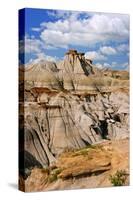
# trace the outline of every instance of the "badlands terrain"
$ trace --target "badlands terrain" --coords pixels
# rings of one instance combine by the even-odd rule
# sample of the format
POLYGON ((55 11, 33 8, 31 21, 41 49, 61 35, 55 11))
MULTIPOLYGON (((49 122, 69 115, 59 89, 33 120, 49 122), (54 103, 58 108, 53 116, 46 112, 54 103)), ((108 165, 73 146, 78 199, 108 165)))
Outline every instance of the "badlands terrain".
POLYGON ((92 60, 85 59, 84 53, 80 53, 75 50, 69 50, 66 54, 63 60, 56 63, 43 60, 37 60, 26 66, 20 66, 19 71, 19 89, 20 93, 19 98, 20 121, 19 140, 20 141, 19 148, 20 152, 19 165, 20 169, 19 174, 19 186, 21 190, 29 192, 32 191, 45 191, 59 189, 73 189, 112 186, 111 177, 119 171, 123 170, 125 178, 123 185, 129 185, 129 165, 128 161, 129 157, 129 71, 117 71, 109 69, 99 69, 93 64, 92 60))

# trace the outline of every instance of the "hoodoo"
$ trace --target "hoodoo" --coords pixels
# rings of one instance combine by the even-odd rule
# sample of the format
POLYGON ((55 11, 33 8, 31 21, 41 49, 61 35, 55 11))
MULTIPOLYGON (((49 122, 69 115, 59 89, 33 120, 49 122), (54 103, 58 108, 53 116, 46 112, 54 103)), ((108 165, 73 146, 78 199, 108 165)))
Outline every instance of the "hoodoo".
POLYGON ((85 54, 81 52, 77 52, 77 50, 71 49, 65 54, 65 58, 63 62, 62 61, 62 65, 65 67, 61 68, 65 71, 63 72, 71 72, 77 74, 89 76, 87 75, 92 74, 94 73, 92 67, 92 62, 89 63, 88 60, 87 62, 84 56, 85 54))

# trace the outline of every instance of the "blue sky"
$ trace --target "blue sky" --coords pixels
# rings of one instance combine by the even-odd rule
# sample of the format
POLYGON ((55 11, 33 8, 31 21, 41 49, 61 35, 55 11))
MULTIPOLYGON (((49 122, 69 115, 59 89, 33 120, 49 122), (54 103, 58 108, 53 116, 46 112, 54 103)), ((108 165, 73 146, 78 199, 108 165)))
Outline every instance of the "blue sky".
POLYGON ((103 13, 81 12, 70 11, 56 10, 34 9, 28 8, 20 11, 20 29, 19 33, 20 39, 20 57, 19 55, 20 62, 25 64, 34 62, 36 60, 45 59, 51 61, 57 61, 63 59, 65 53, 68 49, 72 48, 85 53, 85 57, 92 59, 94 64, 99 68, 106 67, 110 67, 114 69, 129 69, 129 16, 125 14, 111 14, 103 13), (23 17, 25 14, 25 30, 23 34, 23 17))

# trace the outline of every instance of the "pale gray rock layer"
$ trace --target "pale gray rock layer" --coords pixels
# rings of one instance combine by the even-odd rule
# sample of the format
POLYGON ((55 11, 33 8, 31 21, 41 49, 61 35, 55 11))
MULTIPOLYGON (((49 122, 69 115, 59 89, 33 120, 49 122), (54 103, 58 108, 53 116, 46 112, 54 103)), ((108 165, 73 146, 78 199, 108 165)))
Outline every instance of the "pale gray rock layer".
POLYGON ((25 148, 44 166, 52 164, 57 156, 62 152, 67 150, 74 149, 82 148, 90 144, 94 144, 104 139, 114 139, 127 137, 129 132, 128 128, 129 124, 128 120, 129 116, 128 101, 128 96, 124 96, 124 93, 119 94, 115 94, 115 99, 112 92, 108 97, 104 97, 98 93, 95 97, 92 95, 87 95, 82 99, 79 97, 71 94, 67 94, 60 92, 51 98, 49 94, 37 101, 39 102, 30 102, 26 104, 25 109, 25 148), (122 99, 120 102, 120 97, 122 99))
MULTIPOLYGON (((24 146, 24 150, 33 156, 40 164, 40 165, 45 167, 53 164, 60 153, 66 151, 74 149, 82 148, 88 145, 98 143, 104 140, 111 140, 129 137, 129 97, 127 92, 118 89, 116 90, 109 90, 109 87, 90 87, 84 80, 88 81, 87 77, 92 75, 100 77, 100 72, 92 65, 92 61, 86 60, 82 54, 72 52, 72 54, 68 52, 64 60, 58 63, 57 64, 42 60, 38 63, 34 63, 30 66, 28 66, 23 71, 21 68, 21 76, 23 72, 25 84, 24 89, 24 112, 20 113, 20 115, 24 115, 24 134, 24 138, 25 142, 24 146), (104 92, 100 92, 104 89, 104 92)), ((23 107, 23 103, 20 101, 20 107, 23 107)))

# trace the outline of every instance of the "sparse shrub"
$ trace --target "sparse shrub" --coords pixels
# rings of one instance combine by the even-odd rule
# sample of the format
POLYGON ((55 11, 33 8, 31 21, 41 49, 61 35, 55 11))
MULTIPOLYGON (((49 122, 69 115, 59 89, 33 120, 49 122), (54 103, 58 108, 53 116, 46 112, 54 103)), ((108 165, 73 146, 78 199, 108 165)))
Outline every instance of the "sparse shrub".
POLYGON ((73 154, 73 157, 81 155, 86 156, 88 155, 88 150, 86 149, 82 149, 80 150, 79 150, 73 154))
POLYGON ((55 174, 51 175, 50 175, 48 180, 49 182, 50 183, 51 183, 57 180, 57 175, 55 174))
POLYGON ((113 186, 121 186, 125 185, 126 180, 127 176, 127 174, 125 170, 118 170, 114 175, 110 175, 110 177, 109 178, 113 186))
POLYGON ((75 150, 72 155, 73 157, 81 155, 85 156, 89 156, 89 154, 88 154, 90 150, 101 148, 99 145, 90 145, 86 146, 86 147, 75 150))
POLYGON ((49 179, 48 179, 50 183, 54 182, 55 181, 58 179, 58 174, 60 174, 62 170, 59 168, 57 168, 55 169, 50 172, 49 179))

